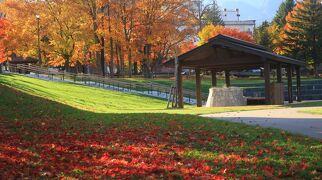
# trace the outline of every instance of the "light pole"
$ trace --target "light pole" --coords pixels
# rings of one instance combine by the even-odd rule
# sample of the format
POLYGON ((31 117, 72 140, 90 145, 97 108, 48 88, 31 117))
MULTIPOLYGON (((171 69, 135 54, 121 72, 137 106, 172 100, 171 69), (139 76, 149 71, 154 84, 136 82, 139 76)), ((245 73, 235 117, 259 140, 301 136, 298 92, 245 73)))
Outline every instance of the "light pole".
POLYGON ((40 15, 36 15, 37 25, 38 40, 38 56, 39 64, 43 63, 42 62, 41 54, 40 41, 40 15))

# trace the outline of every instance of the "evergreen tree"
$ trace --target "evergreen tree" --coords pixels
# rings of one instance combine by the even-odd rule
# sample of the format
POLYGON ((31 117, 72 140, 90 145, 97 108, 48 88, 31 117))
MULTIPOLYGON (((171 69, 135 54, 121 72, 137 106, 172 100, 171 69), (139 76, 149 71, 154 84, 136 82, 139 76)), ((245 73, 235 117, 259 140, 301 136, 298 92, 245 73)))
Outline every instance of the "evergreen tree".
POLYGON ((270 26, 268 22, 269 21, 265 21, 257 28, 256 29, 255 38, 257 43, 268 48, 271 48, 272 45, 269 32, 268 31, 269 26, 270 26))
POLYGON ((281 26, 281 28, 285 26, 286 22, 285 18, 288 14, 288 13, 292 11, 295 6, 295 4, 294 0, 284 0, 281 5, 280 5, 278 10, 273 20, 273 23, 276 23, 280 28, 281 26))
POLYGON ((224 23, 221 17, 221 13, 220 8, 218 5, 216 0, 213 0, 213 3, 208 7, 206 12, 204 16, 204 19, 206 23, 206 24, 210 25, 208 24, 219 25, 223 25, 224 23))
POLYGON ((278 11, 277 11, 275 16, 270 26, 267 28, 268 30, 269 35, 271 44, 270 48, 276 53, 281 55, 285 55, 286 53, 284 46, 285 44, 283 38, 285 36, 285 32, 284 27, 286 23, 286 21, 285 19, 289 12, 291 12, 295 6, 295 4, 294 0, 284 0, 279 7, 278 11))
POLYGON ((317 75, 317 69, 320 64, 322 60, 322 35, 321 31, 322 23, 322 5, 320 0, 304 0, 302 1, 298 1, 292 12, 290 12, 286 18, 285 32, 286 36, 284 39, 285 44, 287 53, 295 58, 299 59, 303 59, 308 63, 306 64, 312 65, 315 71, 315 75, 317 75))

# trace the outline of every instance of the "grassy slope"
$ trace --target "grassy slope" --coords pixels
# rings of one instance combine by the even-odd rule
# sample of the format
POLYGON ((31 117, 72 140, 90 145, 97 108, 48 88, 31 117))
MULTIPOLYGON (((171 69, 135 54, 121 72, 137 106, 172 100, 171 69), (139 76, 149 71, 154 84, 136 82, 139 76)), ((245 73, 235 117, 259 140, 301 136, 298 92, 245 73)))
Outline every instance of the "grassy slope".
POLYGON ((167 113, 174 114, 172 113, 183 114, 208 114, 221 112, 236 111, 252 110, 274 108, 278 108, 278 106, 260 106, 238 107, 205 108, 197 108, 187 105, 184 110, 167 110, 166 107, 167 101, 138 95, 120 93, 112 91, 89 87, 67 83, 50 82, 16 75, 0 75, 0 83, 8 85, 22 91, 47 98, 48 99, 63 103, 79 109, 102 113, 119 113, 150 112, 167 113))
MULTIPOLYGON (((191 173, 186 176, 193 176, 190 163, 199 172, 234 177, 240 177, 247 174, 250 179, 260 175, 269 178, 273 176, 307 178, 319 177, 321 164, 321 145, 318 141, 300 136, 291 135, 282 131, 249 126, 212 120, 190 115, 172 115, 173 111, 164 110, 165 101, 132 95, 127 95, 64 83, 47 82, 18 76, 6 76, 0 75, 0 83, 19 89, 19 92, 0 85, 0 127, 5 132, 0 134, 0 155, 7 150, 1 145, 16 146, 20 149, 16 159, 2 167, 0 162, 0 169, 5 166, 3 173, 14 173, 10 168, 19 167, 18 172, 26 172, 26 165, 22 163, 17 164, 12 162, 20 162, 18 157, 25 153, 29 156, 23 158, 32 161, 32 170, 44 169, 51 172, 51 176, 93 177, 92 172, 105 172, 107 176, 115 175, 106 173, 104 167, 118 174, 120 170, 127 169, 122 166, 111 166, 109 161, 103 163, 101 158, 97 160, 103 152, 108 152, 112 159, 129 162, 128 167, 137 160, 146 164, 135 165, 139 177, 153 174, 160 178, 159 174, 167 175, 168 171, 163 169, 152 170, 145 168, 154 162, 153 167, 158 167, 169 161, 175 164, 184 164, 179 167, 175 166, 173 172, 180 176, 188 171, 191 173), (144 152, 151 148, 151 143, 161 147, 153 157, 167 158, 159 161, 145 157, 144 153, 150 154, 152 152, 144 152), (141 155, 129 152, 124 152, 123 148, 131 145, 131 149, 141 149, 141 155), (87 158, 88 151, 98 155, 88 160, 95 165, 83 162, 85 157, 87 158), (38 144, 54 144, 48 149, 39 148, 38 144), (63 152, 54 149, 56 144, 68 149, 63 152), (92 149, 92 143, 99 143, 101 148, 92 149), (65 160, 70 157, 79 163, 75 163, 65 160), (82 143, 85 145, 75 151, 75 147, 82 143), (119 134, 113 137, 114 129, 118 129, 119 134), (30 152, 39 154, 30 159, 30 152), (62 136, 67 133, 69 139, 65 140, 62 136), (39 131, 38 126, 41 130, 46 126, 46 131, 39 131), (54 161, 51 156, 60 157, 54 161), (47 156, 39 162, 39 157, 47 156), (110 135, 113 140, 106 141, 110 135), (87 133, 80 137, 78 133, 87 133), (160 126, 162 130, 154 130, 160 126), (100 167, 94 171, 92 167, 100 167), (21 139, 15 139, 19 134, 21 139), (93 142, 87 142, 93 137, 93 142), (41 97, 53 100, 49 101, 41 97), (122 110, 125 106, 128 110, 122 110), (133 128, 127 131, 127 127, 133 128), (176 151, 180 148, 180 153, 176 151), (82 166, 78 166, 81 161, 82 166), (142 168, 146 174, 142 173, 142 168), (119 100, 122 104, 117 103, 119 100), (95 136, 91 135, 95 132, 95 136)), ((194 113, 198 109, 191 108, 185 112, 194 113)), ((10 151, 9 156, 15 154, 10 151)))

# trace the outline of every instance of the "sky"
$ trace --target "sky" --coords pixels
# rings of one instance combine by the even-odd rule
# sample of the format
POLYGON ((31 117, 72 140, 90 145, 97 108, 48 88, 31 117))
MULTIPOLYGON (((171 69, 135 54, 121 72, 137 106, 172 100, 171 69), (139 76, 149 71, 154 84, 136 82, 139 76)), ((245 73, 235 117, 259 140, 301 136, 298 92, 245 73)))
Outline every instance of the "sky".
MULTIPOLYGON (((256 20, 256 24, 259 25, 264 21, 266 20, 271 21, 275 15, 276 11, 277 11, 279 6, 283 1, 284 0, 217 0, 218 3, 222 10, 223 9, 225 8, 230 9, 234 9, 239 8, 241 16, 240 15, 240 20, 256 20)), ((210 2, 213 0, 208 0, 206 1, 210 2)))

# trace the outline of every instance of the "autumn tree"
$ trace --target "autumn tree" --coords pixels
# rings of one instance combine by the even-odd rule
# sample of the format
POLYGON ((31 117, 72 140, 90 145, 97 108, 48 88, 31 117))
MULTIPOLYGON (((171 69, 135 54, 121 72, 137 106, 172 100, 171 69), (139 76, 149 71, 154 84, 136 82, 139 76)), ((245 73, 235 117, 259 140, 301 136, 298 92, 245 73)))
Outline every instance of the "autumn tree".
POLYGON ((58 0, 32 1, 26 1, 20 0, 16 1, 8 0, 3 3, 3 10, 8 14, 7 17, 12 24, 8 33, 10 41, 7 45, 8 50, 13 51, 18 55, 26 57, 27 56, 37 57, 38 50, 37 47, 37 36, 36 15, 40 15, 40 32, 42 55, 45 60, 45 64, 55 66, 61 66, 68 71, 70 66, 75 66, 78 61, 84 56, 80 53, 75 52, 81 52, 83 42, 88 38, 87 32, 88 22, 82 11, 78 11, 77 7, 69 1, 58 0))
POLYGON ((298 1, 292 12, 289 13, 286 19, 285 31, 286 35, 284 39, 286 52, 291 56, 297 59, 301 59, 306 60, 307 64, 313 66, 314 71, 317 76, 317 69, 320 64, 322 60, 322 49, 321 32, 321 28, 322 20, 321 22, 322 10, 322 5, 320 0, 304 0, 302 1, 298 1))
POLYGON ((272 50, 274 52, 281 55, 286 55, 286 52, 284 46, 285 45, 284 42, 283 38, 286 36, 285 33, 284 27, 286 23, 286 17, 288 14, 288 13, 292 11, 295 5, 295 4, 294 0, 284 0, 280 5, 278 10, 270 26, 266 28, 270 37, 270 43, 271 43, 270 47, 272 50))
POLYGON ((71 1, 55 0, 46 0, 43 4, 43 11, 45 11, 47 16, 43 16, 44 20, 44 23, 49 23, 47 27, 50 27, 45 35, 48 39, 48 43, 45 49, 48 54, 48 58, 55 61, 50 61, 49 64, 58 65, 63 65, 64 69, 69 72, 69 66, 75 66, 76 64, 82 57, 75 56, 76 48, 82 48, 82 44, 83 40, 87 37, 84 32, 86 31, 87 26, 86 22, 88 20, 82 11, 77 11, 77 8, 73 8, 71 1))
POLYGON ((8 28, 9 24, 9 22, 7 22, 4 18, 0 18, 0 73, 2 73, 2 65, 5 60, 6 62, 6 51, 5 44, 7 40, 7 37, 6 32, 8 28))
POLYGON ((260 26, 256 28, 255 36, 256 40, 257 43, 264 46, 268 48, 271 48, 271 39, 269 31, 269 28, 270 24, 266 21, 264 21, 260 26))
POLYGON ((245 32, 242 32, 237 29, 231 28, 226 28, 223 26, 218 25, 218 26, 211 25, 207 25, 203 30, 198 33, 200 40, 198 43, 199 46, 204 44, 208 42, 209 39, 216 36, 220 34, 233 37, 238 39, 254 43, 254 41, 253 37, 249 34, 245 32))
POLYGON ((1 11, 7 14, 6 18, 10 23, 10 28, 6 29, 7 40, 5 44, 5 48, 9 56, 13 52, 21 56, 25 57, 30 56, 37 57, 37 38, 36 19, 35 14, 36 16, 37 7, 34 2, 19 0, 7 0, 1 4, 1 11))
POLYGON ((295 5, 295 1, 293 0, 284 0, 279 7, 278 11, 277 11, 275 16, 272 22, 273 23, 275 23, 277 25, 281 28, 283 28, 284 27, 286 23, 286 19, 285 19, 288 14, 288 13, 292 11, 295 5))
POLYGON ((271 46, 270 47, 273 52, 280 55, 286 55, 285 46, 284 40, 283 40, 286 35, 285 36, 285 32, 284 28, 280 28, 276 23, 272 23, 267 29, 267 30, 269 34, 271 46))
MULTIPOLYGON (((137 16, 136 12, 138 7, 136 5, 136 0, 121 0, 123 1, 119 1, 119 8, 121 13, 119 17, 121 20, 122 29, 124 34, 125 46, 125 51, 127 51, 128 67, 128 76, 131 77, 132 75, 132 49, 133 43, 132 45, 133 38, 133 34, 135 23, 138 20, 134 18, 137 16)), ((122 69, 124 70, 124 66, 122 69)), ((124 65, 124 64, 125 63, 121 64, 124 65)), ((124 73, 123 71, 122 75, 124 73)))
MULTIPOLYGON (((105 55, 106 57, 105 50, 106 44, 113 44, 113 40, 111 36, 108 37, 109 43, 105 42, 107 38, 104 38, 104 29, 111 28, 107 22, 111 19, 107 19, 110 13, 110 7, 109 0, 69 0, 73 3, 73 7, 77 7, 78 10, 86 14, 83 15, 88 17, 87 23, 89 23, 88 30, 90 31, 91 37, 85 46, 86 46, 84 51, 90 56, 84 61, 89 61, 89 59, 94 59, 92 65, 98 70, 97 73, 101 73, 104 77, 106 74, 106 62, 105 55)), ((110 62, 109 66, 112 66, 113 70, 113 56, 109 61, 110 62)), ((108 46, 111 48, 109 53, 113 52, 113 46, 108 46)), ((113 71, 109 74, 113 77, 113 71)))
POLYGON ((153 1, 142 0, 140 6, 141 6, 140 11, 142 19, 139 23, 140 25, 138 30, 143 38, 137 40, 143 42, 139 43, 143 45, 141 49, 143 54, 142 68, 145 76, 147 77, 151 77, 153 68, 161 64, 161 61, 168 56, 174 53, 174 49, 176 49, 179 44, 183 42, 188 38, 194 34, 195 21, 192 17, 192 13, 190 9, 186 6, 186 0, 174 0, 170 1, 166 0, 158 1, 160 0, 151 0, 153 1))
POLYGON ((133 71, 138 69, 138 63, 149 77, 154 67, 160 65, 162 60, 174 54, 174 49, 186 42, 190 42, 196 34, 194 30, 196 22, 189 7, 192 1, 188 0, 85 0, 47 0, 39 1, 7 0, 1 5, 4 12, 8 14, 8 20, 13 23, 7 31, 9 42, 5 45, 8 52, 14 52, 20 56, 25 56, 37 57, 37 22, 35 16, 40 14, 40 32, 42 56, 45 61, 43 65, 63 67, 67 71, 71 67, 86 66, 90 65, 104 75, 104 71, 107 63, 109 64, 110 74, 113 78, 114 66, 115 62, 118 74, 122 76, 125 75, 125 70, 130 77, 133 71), (144 47, 149 47, 149 53, 144 54, 144 47))

